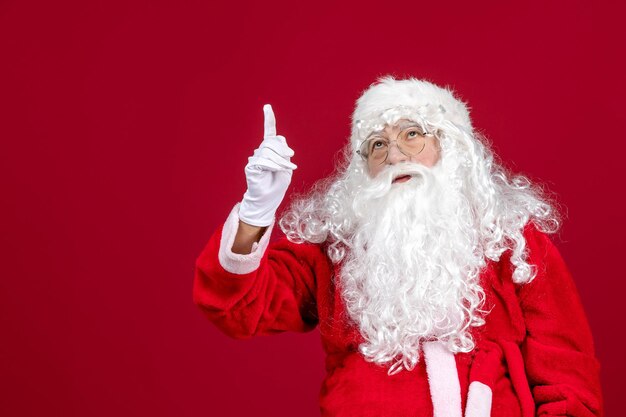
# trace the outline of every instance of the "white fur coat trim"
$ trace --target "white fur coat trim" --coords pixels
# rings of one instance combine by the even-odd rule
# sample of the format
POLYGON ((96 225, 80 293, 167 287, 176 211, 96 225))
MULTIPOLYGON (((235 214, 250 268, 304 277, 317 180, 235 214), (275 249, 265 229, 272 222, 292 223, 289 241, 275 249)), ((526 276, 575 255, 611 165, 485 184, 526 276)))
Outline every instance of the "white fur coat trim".
POLYGON ((275 222, 268 226, 265 232, 258 243, 253 243, 251 254, 237 254, 232 252, 232 248, 239 224, 239 217, 238 215, 240 203, 237 203, 232 210, 225 223, 222 232, 218 256, 220 264, 225 270, 231 273, 241 275, 250 273, 256 270, 259 266, 264 253, 269 243, 271 233, 275 222))

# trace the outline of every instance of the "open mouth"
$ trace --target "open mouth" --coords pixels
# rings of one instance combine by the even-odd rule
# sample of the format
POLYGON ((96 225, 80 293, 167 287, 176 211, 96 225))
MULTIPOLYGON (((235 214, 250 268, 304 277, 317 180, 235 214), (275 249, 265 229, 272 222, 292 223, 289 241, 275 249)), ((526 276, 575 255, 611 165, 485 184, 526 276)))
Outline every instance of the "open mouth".
POLYGON ((402 175, 397 177, 391 182, 394 183, 400 183, 408 181, 413 177, 410 175, 402 175))

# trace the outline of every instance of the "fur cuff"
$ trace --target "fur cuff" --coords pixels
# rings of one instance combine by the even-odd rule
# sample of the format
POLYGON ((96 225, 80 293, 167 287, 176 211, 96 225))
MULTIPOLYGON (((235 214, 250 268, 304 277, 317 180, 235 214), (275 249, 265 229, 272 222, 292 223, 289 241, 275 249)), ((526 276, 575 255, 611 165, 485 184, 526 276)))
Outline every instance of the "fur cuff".
POLYGON ((250 273, 256 270, 259 266, 264 253, 269 243, 269 240, 275 221, 269 225, 258 243, 253 243, 251 254, 237 254, 232 252, 232 248, 239 224, 239 217, 238 215, 240 203, 237 203, 232 210, 223 226, 218 257, 221 266, 228 272, 235 274, 241 275, 250 273))

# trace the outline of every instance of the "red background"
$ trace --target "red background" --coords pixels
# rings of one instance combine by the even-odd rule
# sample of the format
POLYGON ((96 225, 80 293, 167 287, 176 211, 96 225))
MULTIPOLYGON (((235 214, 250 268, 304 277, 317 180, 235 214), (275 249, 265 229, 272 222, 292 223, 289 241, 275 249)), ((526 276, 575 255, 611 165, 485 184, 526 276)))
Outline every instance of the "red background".
POLYGON ((0 1, 0 160, 2 200, 0 307, 0 416, 180 416, 318 416, 317 395, 324 372, 318 332, 303 335, 287 334, 244 341, 230 340, 205 320, 191 299, 194 260, 209 237, 245 191, 244 165, 262 136, 262 103, 273 104, 279 133, 285 135, 297 156, 291 191, 304 191, 316 180, 333 171, 333 157, 349 136, 349 118, 358 94, 380 75, 415 76, 453 87, 471 106, 474 124, 490 138, 507 167, 544 182, 568 209, 566 223, 556 241, 576 279, 594 334, 602 371, 607 415, 618 415, 624 374, 624 215, 624 55, 623 11, 586 1, 534 2, 368 2, 307 4, 254 2, 95 1, 93 2, 0 1))

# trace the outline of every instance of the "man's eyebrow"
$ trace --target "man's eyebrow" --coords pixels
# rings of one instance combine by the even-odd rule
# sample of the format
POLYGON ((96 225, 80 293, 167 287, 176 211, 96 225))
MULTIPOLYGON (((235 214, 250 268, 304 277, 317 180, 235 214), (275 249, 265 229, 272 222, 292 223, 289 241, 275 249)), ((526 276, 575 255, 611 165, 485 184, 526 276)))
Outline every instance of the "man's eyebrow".
POLYGON ((398 126, 402 129, 409 127, 421 127, 417 122, 411 121, 406 121, 398 124, 398 126))

